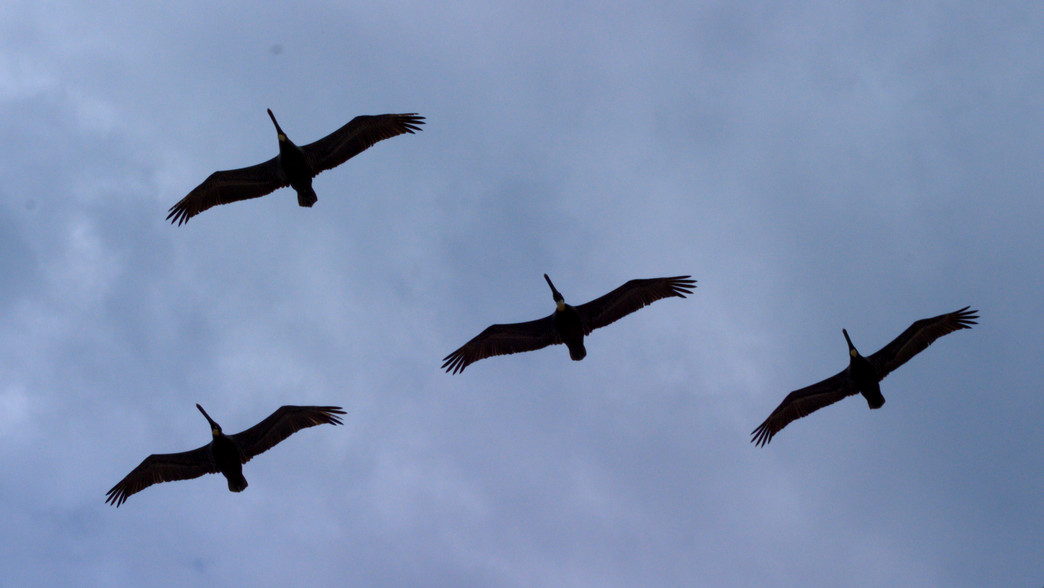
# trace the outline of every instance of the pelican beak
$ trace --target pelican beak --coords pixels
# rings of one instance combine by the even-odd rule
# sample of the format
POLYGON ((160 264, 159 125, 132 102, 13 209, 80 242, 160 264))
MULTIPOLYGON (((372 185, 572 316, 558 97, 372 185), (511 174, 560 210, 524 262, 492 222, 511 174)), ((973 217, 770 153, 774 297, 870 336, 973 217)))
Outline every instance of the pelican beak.
POLYGON ((855 357, 859 354, 852 342, 846 330, 842 329, 844 337, 845 337, 847 344, 849 348, 849 353, 851 357, 855 357))
POLYGON ((215 432, 215 435, 221 431, 220 427, 205 411, 200 404, 196 403, 197 408, 203 415, 208 421, 211 426, 212 432, 215 432))
POLYGON ((547 274, 545 272, 544 277, 550 288, 552 290, 553 298, 556 302, 559 310, 564 310, 564 298, 561 294, 555 287, 547 274))
POLYGON ((278 139, 281 141, 286 141, 287 139, 286 135, 284 134, 274 116, 274 115, 270 109, 267 109, 267 112, 275 126, 277 131, 278 139))

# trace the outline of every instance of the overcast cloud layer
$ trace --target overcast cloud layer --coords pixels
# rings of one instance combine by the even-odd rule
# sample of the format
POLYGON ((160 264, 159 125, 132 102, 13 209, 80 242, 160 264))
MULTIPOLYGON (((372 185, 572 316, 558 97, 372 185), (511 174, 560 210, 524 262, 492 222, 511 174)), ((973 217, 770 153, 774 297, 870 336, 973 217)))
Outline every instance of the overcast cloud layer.
POLYGON ((12 0, 0 20, 0 562, 4 585, 680 586, 685 585, 1040 586, 1044 575, 1042 339, 1044 11, 1037 3, 801 3, 666 2, 607 7, 603 4, 292 3, 48 4, 12 0), (387 140, 315 180, 318 204, 300 209, 291 190, 207 211, 180 228, 165 222, 166 210, 213 171, 260 163, 278 150, 267 107, 298 144, 311 142, 360 114, 418 112, 428 119, 423 132, 387 140), (699 283, 693 297, 663 300, 589 337, 587 359, 572 363, 564 347, 480 361, 454 377, 439 370, 440 359, 492 323, 536 319, 552 311, 545 271, 572 304, 585 302, 633 278, 691 274, 699 283), (194 449, 210 439, 196 401, 231 433, 253 425, 282 404, 343 405, 346 426, 308 428, 245 466, 248 490, 232 495, 220 475, 151 487, 114 510, 103 495, 147 455, 194 449), (842 326, 868 355, 916 320, 969 306, 981 310, 980 325, 944 338, 882 382, 887 405, 872 413, 858 396, 798 420, 761 449, 748 436, 788 392, 834 374, 848 362, 842 326))

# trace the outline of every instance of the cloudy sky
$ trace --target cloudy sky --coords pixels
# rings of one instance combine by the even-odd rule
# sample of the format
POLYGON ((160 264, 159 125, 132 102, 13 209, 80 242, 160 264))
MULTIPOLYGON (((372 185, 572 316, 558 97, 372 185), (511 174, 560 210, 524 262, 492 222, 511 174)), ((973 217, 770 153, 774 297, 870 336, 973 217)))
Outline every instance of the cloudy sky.
POLYGON ((602 3, 218 3, 40 3, 8 0, 0 27, 0 568, 10 585, 358 585, 363 586, 1040 585, 1044 576, 1044 402, 1040 391, 1043 324, 1044 8, 1029 2, 802 3, 664 2, 606 6, 602 3), (166 210, 213 171, 258 163, 277 153, 269 107, 293 141, 310 143, 359 114, 418 112, 427 118, 423 133, 390 139, 316 179, 317 205, 301 209, 292 190, 207 211, 180 228, 165 222, 166 210), (490 324, 537 319, 554 309, 544 272, 572 303, 583 303, 633 278, 691 274, 699 283, 692 298, 664 300, 590 336, 586 360, 572 363, 564 347, 484 360, 453 377, 439 370, 441 359, 490 324), (231 433, 253 425, 282 404, 334 404, 346 408, 345 426, 308 428, 244 467, 250 488, 232 495, 221 476, 152 486, 116 509, 104 503, 104 493, 149 454, 190 450, 210 440, 196 401, 231 433), (793 423, 762 449, 749 444, 749 434, 789 392, 834 374, 848 362, 841 327, 869 355, 916 320, 968 306, 981 310, 980 325, 945 337, 882 383, 887 405, 872 413, 858 396, 793 423))

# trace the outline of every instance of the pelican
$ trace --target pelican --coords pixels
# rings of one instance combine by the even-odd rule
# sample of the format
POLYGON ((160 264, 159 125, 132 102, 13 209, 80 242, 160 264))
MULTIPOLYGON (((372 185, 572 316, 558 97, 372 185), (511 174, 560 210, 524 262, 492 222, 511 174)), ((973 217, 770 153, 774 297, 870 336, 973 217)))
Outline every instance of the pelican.
POLYGON ((976 310, 970 310, 967 306, 954 312, 916 321, 895 339, 878 351, 867 358, 859 354, 845 329, 841 329, 849 349, 849 366, 838 374, 810 386, 791 392, 760 426, 752 432, 752 442, 759 446, 765 445, 786 425, 819 409, 858 393, 866 399, 870 409, 879 409, 885 402, 878 383, 891 372, 925 349, 938 338, 958 330, 971 328, 979 317, 976 310))
POLYGON ((321 172, 336 167, 380 141, 402 134, 419 131, 424 118, 414 113, 357 116, 336 131, 310 144, 300 147, 293 143, 281 129, 272 112, 269 108, 268 113, 276 129, 279 146, 279 154, 266 162, 245 168, 215 172, 170 209, 167 219, 180 226, 194 216, 214 206, 263 196, 288 185, 297 192, 299 206, 310 207, 318 200, 312 185, 312 179, 321 172))
POLYGON ((107 492, 107 503, 119 507, 130 496, 156 483, 197 478, 205 474, 221 472, 226 478, 230 492, 241 492, 249 485, 242 473, 242 466, 255 456, 264 452, 301 429, 322 424, 339 425, 343 423, 338 416, 346 413, 339 407, 327 406, 283 406, 258 424, 235 435, 225 435, 220 425, 213 420, 200 405, 195 405, 211 425, 212 441, 206 445, 191 451, 169 454, 153 454, 146 458, 123 479, 107 492))
POLYGON ((586 356, 583 338, 594 330, 603 327, 656 301, 668 297, 685 297, 693 291, 696 281, 684 276, 631 280, 608 294, 576 307, 566 304, 562 295, 554 286, 548 275, 544 274, 556 305, 555 311, 545 318, 521 323, 492 325, 461 347, 444 358, 443 369, 452 374, 462 372, 469 364, 488 357, 537 350, 552 344, 564 343, 568 347, 571 359, 578 361, 586 356))

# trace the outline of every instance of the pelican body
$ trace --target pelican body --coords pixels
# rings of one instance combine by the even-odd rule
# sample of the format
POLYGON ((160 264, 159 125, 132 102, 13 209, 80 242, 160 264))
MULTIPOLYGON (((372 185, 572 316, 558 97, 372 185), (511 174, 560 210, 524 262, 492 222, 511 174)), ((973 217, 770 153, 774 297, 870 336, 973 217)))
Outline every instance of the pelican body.
POLYGON ((239 446, 234 439, 224 434, 219 424, 214 421, 199 404, 195 405, 211 425, 213 441, 208 445, 214 465, 219 472, 227 479, 228 487, 231 492, 240 492, 246 489, 248 484, 242 472, 242 466, 245 461, 239 446))
POLYGON ((846 329, 841 329, 849 349, 849 364, 844 370, 825 380, 790 393, 762 424, 752 432, 751 442, 759 446, 765 445, 783 428, 793 421, 852 395, 861 394, 866 400, 870 409, 879 409, 885 402, 879 383, 890 373, 924 350, 940 337, 958 330, 970 328, 977 323, 977 311, 965 307, 953 312, 916 321, 895 339, 869 357, 862 356, 854 346, 846 329))
POLYGON ((214 206, 263 196, 283 187, 290 186, 297 192, 299 206, 310 207, 319 200, 312 186, 312 179, 321 172, 336 167, 380 141, 402 134, 418 132, 425 118, 414 113, 357 116, 336 131, 314 142, 300 147, 293 143, 282 130, 269 108, 268 113, 276 129, 279 145, 279 154, 266 162, 249 167, 215 172, 169 210, 167 220, 180 225, 196 215, 214 206))
POLYGON ((492 325, 457 350, 445 357, 442 367, 449 373, 457 374, 473 362, 492 356, 536 350, 554 344, 564 343, 568 348, 572 360, 579 361, 587 355, 583 339, 594 330, 605 326, 657 300, 668 297, 685 298, 695 287, 695 281, 686 276, 631 280, 615 290, 596 299, 575 307, 567 304, 548 276, 543 275, 551 290, 556 307, 551 315, 538 320, 521 323, 492 325))
POLYGON ((310 207, 319 200, 312 187, 312 179, 317 174, 309 164, 303 150, 290 140, 278 124, 270 108, 266 110, 276 128, 279 148, 277 159, 278 168, 283 176, 283 183, 288 184, 296 191, 300 207, 310 207))
POLYGON ((853 386, 867 401, 870 409, 879 409, 885 402, 879 384, 883 376, 879 377, 877 371, 871 363, 857 351, 851 340, 846 329, 842 329, 845 338, 849 349, 850 362, 847 371, 853 386))
POLYGON ((283 406, 256 425, 234 435, 225 435, 220 425, 212 419, 200 405, 195 405, 210 424, 212 435, 211 442, 194 450, 179 453, 150 455, 123 479, 107 492, 106 502, 118 507, 130 496, 156 483, 192 479, 211 473, 220 473, 226 478, 230 492, 242 492, 248 485, 242 471, 242 466, 255 456, 268 450, 300 429, 323 424, 341 425, 342 421, 338 415, 346 414, 340 407, 328 406, 283 406))
POLYGON ((554 286, 547 274, 543 275, 552 291, 552 295, 556 305, 552 322, 555 332, 560 340, 567 346, 572 360, 579 361, 586 357, 587 352, 583 342, 585 333, 583 317, 576 307, 566 304, 562 295, 554 286))

